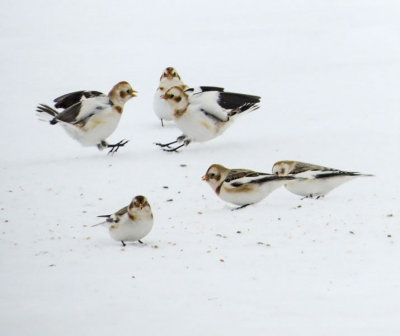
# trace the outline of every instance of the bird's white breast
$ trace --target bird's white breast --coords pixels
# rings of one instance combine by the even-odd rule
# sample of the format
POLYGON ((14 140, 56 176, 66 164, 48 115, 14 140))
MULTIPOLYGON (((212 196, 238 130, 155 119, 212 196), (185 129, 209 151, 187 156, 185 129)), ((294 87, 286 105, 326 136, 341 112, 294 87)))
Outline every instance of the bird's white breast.
POLYGON ((153 226, 153 219, 149 217, 147 218, 141 218, 140 220, 134 221, 130 220, 130 219, 126 213, 125 215, 121 217, 120 221, 111 226, 109 230, 110 236, 114 239, 120 241, 136 241, 141 239, 145 237, 151 230, 153 226))
POLYGON ((319 178, 317 179, 313 178, 301 180, 293 180, 286 183, 285 186, 288 190, 295 194, 303 196, 323 196, 325 195, 335 188, 348 181, 354 178, 356 176, 333 176, 335 177, 319 178))
POLYGON ((205 114, 201 111, 200 106, 190 104, 183 115, 178 118, 174 118, 176 125, 180 128, 183 133, 188 136, 191 140, 200 142, 207 141, 216 137, 220 135, 228 128, 232 121, 222 122, 216 119, 205 114))
POLYGON ((258 184, 254 183, 245 184, 241 187, 232 187, 227 183, 223 183, 222 187, 221 187, 219 196, 224 200, 231 203, 238 205, 242 205, 251 204, 259 202, 269 195, 270 193, 284 184, 284 181, 280 180, 271 181, 258 184))
POLYGON ((62 123, 63 127, 67 131, 69 135, 79 141, 82 145, 87 146, 91 146, 96 145, 103 141, 111 135, 115 130, 120 120, 121 114, 109 105, 104 105, 106 106, 101 106, 101 109, 96 110, 95 109, 96 113, 85 121, 83 126, 70 124, 66 123, 62 123))

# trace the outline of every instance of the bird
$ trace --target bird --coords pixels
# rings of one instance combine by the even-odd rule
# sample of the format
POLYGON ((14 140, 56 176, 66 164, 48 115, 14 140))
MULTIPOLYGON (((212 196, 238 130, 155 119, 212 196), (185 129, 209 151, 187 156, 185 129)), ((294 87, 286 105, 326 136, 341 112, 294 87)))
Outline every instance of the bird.
POLYGON ((338 169, 297 161, 284 160, 284 161, 275 162, 272 168, 272 173, 278 176, 291 176, 300 178, 289 181, 285 184, 286 189, 293 193, 304 197, 305 198, 314 198, 318 199, 324 196, 338 186, 357 177, 364 176, 375 176, 371 174, 363 174, 356 172, 343 171, 338 169))
POLYGON ((169 143, 155 143, 166 151, 175 152, 180 148, 189 145, 191 141, 200 142, 205 142, 221 135, 231 125, 238 115, 244 112, 249 112, 258 109, 261 97, 257 96, 239 93, 225 92, 223 88, 213 87, 206 87, 192 88, 185 90, 176 86, 171 88, 162 96, 173 110, 173 118, 177 127, 184 133, 175 140, 169 143), (169 147, 177 143, 183 143, 175 147, 169 147))
POLYGON ((96 95, 92 93, 98 91, 79 91, 64 95, 55 99, 57 106, 65 109, 60 112, 44 104, 39 104, 36 110, 42 120, 47 121, 52 125, 59 124, 63 127, 70 136, 79 142, 82 146, 97 146, 100 151, 106 148, 110 148, 109 153, 114 153, 129 141, 123 140, 115 144, 109 144, 106 140, 115 130, 120 120, 123 110, 124 105, 127 101, 136 96, 137 91, 133 90, 130 84, 126 81, 122 81, 115 85, 107 95, 101 94, 96 95), (91 92, 91 97, 89 93, 87 98, 83 99, 85 92, 91 92))
POLYGON ((240 209, 252 204, 259 202, 268 196, 270 193, 284 184, 288 181, 297 179, 292 176, 278 176, 274 174, 253 171, 248 169, 230 169, 218 164, 212 164, 208 169, 202 180, 207 182, 210 186, 221 199, 225 201, 240 206, 232 210, 240 209))
POLYGON ((171 121, 173 120, 173 110, 169 106, 167 102, 162 97, 168 89, 172 87, 177 86, 184 90, 189 87, 183 83, 177 71, 172 67, 167 67, 162 74, 160 78, 160 82, 158 87, 154 95, 153 104, 153 109, 158 118, 161 120, 162 128, 164 125, 164 120, 171 121))
POLYGON ((134 197, 129 205, 124 207, 113 214, 97 216, 106 218, 106 220, 100 223, 91 226, 97 226, 102 225, 108 228, 110 236, 115 240, 121 242, 123 246, 127 246, 125 242, 132 241, 132 242, 137 241, 142 244, 141 239, 149 234, 153 227, 153 214, 149 203, 146 197, 141 195, 139 195, 134 197))

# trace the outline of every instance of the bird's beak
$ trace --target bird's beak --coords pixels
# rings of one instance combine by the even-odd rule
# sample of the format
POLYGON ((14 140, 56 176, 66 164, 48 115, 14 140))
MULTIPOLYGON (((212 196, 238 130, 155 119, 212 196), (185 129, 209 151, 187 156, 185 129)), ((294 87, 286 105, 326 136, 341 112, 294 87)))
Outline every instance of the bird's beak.
POLYGON ((205 174, 202 178, 203 181, 208 181, 209 179, 210 178, 206 175, 205 174))
POLYGON ((132 97, 136 97, 137 95, 134 93, 139 93, 137 91, 133 90, 132 91, 132 97))
POLYGON ((172 79, 173 77, 172 73, 168 73, 167 77, 168 79, 172 79))
POLYGON ((167 98, 166 94, 163 94, 161 97, 161 98, 166 100, 167 98))

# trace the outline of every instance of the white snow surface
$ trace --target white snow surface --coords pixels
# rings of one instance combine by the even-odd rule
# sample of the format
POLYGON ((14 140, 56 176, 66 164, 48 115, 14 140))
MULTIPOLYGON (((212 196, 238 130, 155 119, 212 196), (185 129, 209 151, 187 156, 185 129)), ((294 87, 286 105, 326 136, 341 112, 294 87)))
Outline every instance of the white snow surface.
POLYGON ((158 1, 19 0, 2 2, 0 15, 1 59, 0 129, 2 149, 0 164, 0 333, 9 335, 400 335, 400 213, 399 209, 400 119, 399 79, 400 75, 400 5, 398 1, 347 0, 265 1, 158 1), (166 66, 174 66, 189 86, 208 85, 225 87, 225 90, 262 96, 262 108, 241 117, 222 136, 207 143, 191 144, 179 154, 162 152, 154 143, 173 141, 181 132, 170 123, 163 129, 152 110, 152 98, 162 72, 166 66), (201 177, 212 163, 269 172, 275 160, 295 160, 377 175, 353 180, 319 200, 302 199, 281 188, 256 205, 237 211, 219 199, 201 177), (113 156, 78 144, 59 127, 40 122, 34 113, 37 103, 49 103, 60 94, 83 89, 107 92, 122 79, 130 82, 139 95, 127 103, 119 127, 109 139, 111 144, 125 138, 131 142, 113 156), (140 243, 130 243, 125 247, 111 239, 103 227, 90 227, 101 220, 95 216, 109 214, 128 204, 133 196, 143 194, 150 200, 155 218, 153 231, 140 243))

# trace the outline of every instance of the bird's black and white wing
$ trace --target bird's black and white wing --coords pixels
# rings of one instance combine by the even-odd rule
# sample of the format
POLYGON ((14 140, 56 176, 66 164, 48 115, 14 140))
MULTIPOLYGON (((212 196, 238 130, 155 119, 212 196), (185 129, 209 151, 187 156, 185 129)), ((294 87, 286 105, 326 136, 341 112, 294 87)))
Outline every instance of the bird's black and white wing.
POLYGON ((73 105, 67 109, 57 115, 55 118, 58 121, 60 121, 73 124, 77 124, 82 122, 86 119, 112 106, 110 99, 108 97, 98 96, 99 97, 89 98, 73 105))
POLYGON ((244 169, 232 169, 226 178, 224 182, 229 184, 232 188, 236 188, 241 187, 245 185, 257 184, 261 184, 273 181, 282 180, 291 180, 296 178, 292 176, 277 176, 277 175, 253 171, 244 169))
POLYGON ((106 222, 113 223, 114 223, 118 222, 120 218, 128 212, 128 206, 125 206, 116 212, 116 213, 108 215, 100 215, 96 217, 99 217, 106 218, 106 222))
POLYGON ((200 94, 204 92, 212 91, 223 92, 224 90, 224 88, 212 86, 198 86, 200 87, 189 88, 185 90, 185 94, 186 93, 189 95, 195 95, 200 94))
POLYGON ((228 121, 230 116, 246 111, 254 110, 259 108, 260 97, 245 94, 225 92, 223 88, 204 87, 194 88, 191 94, 189 94, 189 103, 198 110, 221 121, 228 121), (206 90, 202 90, 201 88, 207 88, 206 90))
POLYGON ((63 95, 54 99, 56 109, 57 108, 67 109, 70 107, 86 99, 101 96, 107 96, 103 93, 98 91, 87 91, 83 90, 81 91, 77 91, 66 94, 63 95))

